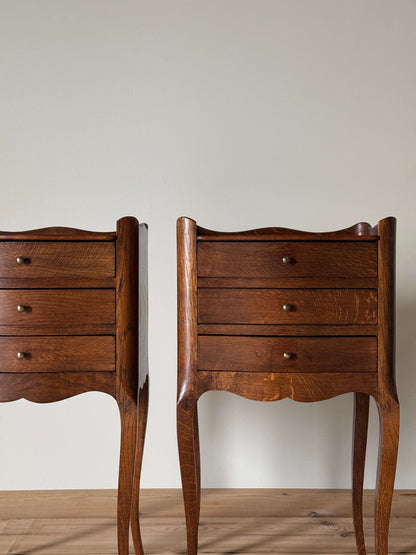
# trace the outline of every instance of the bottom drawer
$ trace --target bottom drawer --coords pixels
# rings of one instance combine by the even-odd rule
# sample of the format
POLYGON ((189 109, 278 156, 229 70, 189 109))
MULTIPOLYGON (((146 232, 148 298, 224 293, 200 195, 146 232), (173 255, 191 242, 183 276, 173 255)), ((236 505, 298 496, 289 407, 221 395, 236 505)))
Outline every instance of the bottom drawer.
POLYGON ((211 371, 284 373, 285 372, 377 372, 377 337, 275 337, 219 336, 198 336, 198 370, 211 371))
POLYGON ((29 337, 0 337, 0 372, 60 372, 93 371, 115 371, 115 336, 83 336, 43 337, 31 336, 29 337))

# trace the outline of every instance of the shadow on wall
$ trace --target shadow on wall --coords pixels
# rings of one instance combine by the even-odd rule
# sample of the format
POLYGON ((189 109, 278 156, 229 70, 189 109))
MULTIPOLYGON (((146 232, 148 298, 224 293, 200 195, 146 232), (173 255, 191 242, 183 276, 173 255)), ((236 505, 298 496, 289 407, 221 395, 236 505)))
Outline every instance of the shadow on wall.
MULTIPOLYGON (((202 487, 281 487, 351 488, 351 459, 353 416, 353 394, 348 394, 318 403, 297 403, 287 399, 269 403, 248 400, 226 392, 209 392, 199 400, 199 414, 201 435, 202 487)), ((414 333, 416 318, 416 305, 404 299, 397 300, 397 382, 402 414, 401 438, 396 488, 415 488, 416 484, 400 484, 400 473, 409 476, 414 465, 416 454, 414 439, 416 432, 416 405, 413 400, 416 389, 416 373, 413 368, 416 344, 414 333)), ((371 403, 365 487, 375 488, 379 430, 377 410, 373 399, 371 403)))
POLYGON ((416 387, 416 371, 415 367, 416 353, 416 300, 398 297, 396 315, 396 374, 398 393, 401 409, 401 428, 396 487, 416 489, 416 475, 414 471, 416 459, 416 447, 414 439, 416 435, 416 405, 415 401, 416 387), (413 476, 413 483, 400 485, 400 471, 406 476, 413 476))

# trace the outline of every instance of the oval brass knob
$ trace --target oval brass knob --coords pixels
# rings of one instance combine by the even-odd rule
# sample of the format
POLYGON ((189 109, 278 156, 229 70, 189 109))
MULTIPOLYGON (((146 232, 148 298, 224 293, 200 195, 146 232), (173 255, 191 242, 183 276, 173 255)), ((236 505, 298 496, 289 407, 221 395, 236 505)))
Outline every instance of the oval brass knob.
POLYGON ((23 305, 18 305, 17 307, 17 311, 20 312, 24 312, 26 309, 27 308, 23 305))
POLYGON ((283 354, 283 358, 286 360, 289 360, 293 358, 293 353, 288 352, 284 352, 283 354))
POLYGON ((20 359, 24 359, 26 357, 26 353, 24 352, 18 352, 17 354, 17 358, 20 359))
POLYGON ((284 256, 282 259, 282 261, 284 264, 288 264, 292 263, 292 258, 288 256, 284 256))
POLYGON ((16 261, 18 265, 22 265, 25 261, 25 258, 20 256, 16 258, 16 261))
POLYGON ((283 310, 286 311, 291 311, 292 309, 292 305, 287 303, 286 302, 283 306, 283 310))

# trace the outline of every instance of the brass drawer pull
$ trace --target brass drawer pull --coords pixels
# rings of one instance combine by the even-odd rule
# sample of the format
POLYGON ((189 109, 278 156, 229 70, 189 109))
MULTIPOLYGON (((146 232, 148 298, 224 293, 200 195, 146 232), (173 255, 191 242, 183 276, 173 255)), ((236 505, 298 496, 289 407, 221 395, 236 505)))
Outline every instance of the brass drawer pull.
POLYGON ((293 309, 293 305, 286 303, 283 306, 283 310, 286 311, 291 311, 293 309))
POLYGON ((25 261, 25 258, 20 256, 16 258, 16 261, 18 265, 22 265, 25 261))
POLYGON ((294 358, 294 354, 290 352, 285 352, 283 353, 283 357, 285 360, 289 360, 293 358, 294 358))
POLYGON ((27 307, 23 305, 18 305, 17 307, 17 311, 21 313, 25 311, 27 307))
POLYGON ((17 358, 19 359, 23 359, 26 358, 26 353, 24 352, 18 352, 17 354, 17 358))
POLYGON ((282 262, 285 264, 291 264, 293 262, 292 258, 288 256, 284 256, 282 259, 282 262))

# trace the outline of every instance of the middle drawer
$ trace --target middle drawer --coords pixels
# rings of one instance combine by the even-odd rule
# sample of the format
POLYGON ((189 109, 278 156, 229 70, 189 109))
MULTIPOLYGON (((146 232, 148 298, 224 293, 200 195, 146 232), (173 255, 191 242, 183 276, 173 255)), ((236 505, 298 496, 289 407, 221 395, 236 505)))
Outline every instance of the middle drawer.
POLYGON ((340 325, 355 324, 377 324, 377 289, 246 289, 208 288, 198 290, 198 323, 235 324, 336 324, 340 325))
POLYGON ((65 326, 67 324, 115 324, 115 289, 61 289, 45 290, 21 289, 19 290, 0 290, 0 325, 20 326, 26 328, 32 325, 53 325, 57 324, 65 326))

